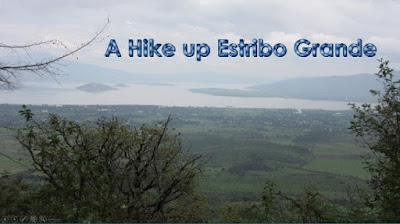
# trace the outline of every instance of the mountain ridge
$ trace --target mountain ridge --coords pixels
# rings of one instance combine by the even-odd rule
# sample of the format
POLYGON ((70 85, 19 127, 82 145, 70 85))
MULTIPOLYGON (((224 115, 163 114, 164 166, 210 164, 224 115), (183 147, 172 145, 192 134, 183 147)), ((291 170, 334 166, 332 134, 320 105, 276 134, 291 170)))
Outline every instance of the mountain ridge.
MULTIPOLYGON (((376 102, 376 97, 372 96, 370 92, 371 89, 377 90, 381 90, 382 88, 375 75, 364 73, 346 76, 335 76, 313 77, 302 77, 264 84, 260 84, 248 87, 247 89, 234 89, 212 88, 204 88, 190 89, 191 92, 196 93, 200 93, 218 96, 247 97, 274 97, 319 100, 330 100, 354 102, 376 102)), ((400 78, 399 71, 395 71, 395 78, 400 78)))

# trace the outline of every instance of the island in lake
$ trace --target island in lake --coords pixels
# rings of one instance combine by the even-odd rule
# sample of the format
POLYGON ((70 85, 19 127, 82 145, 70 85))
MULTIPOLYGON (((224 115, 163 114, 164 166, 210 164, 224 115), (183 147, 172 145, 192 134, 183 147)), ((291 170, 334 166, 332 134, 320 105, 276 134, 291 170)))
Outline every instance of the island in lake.
POLYGON ((103 84, 97 83, 89 83, 78 87, 76 88, 82 91, 93 93, 97 93, 114 90, 116 90, 118 89, 111 86, 103 84))

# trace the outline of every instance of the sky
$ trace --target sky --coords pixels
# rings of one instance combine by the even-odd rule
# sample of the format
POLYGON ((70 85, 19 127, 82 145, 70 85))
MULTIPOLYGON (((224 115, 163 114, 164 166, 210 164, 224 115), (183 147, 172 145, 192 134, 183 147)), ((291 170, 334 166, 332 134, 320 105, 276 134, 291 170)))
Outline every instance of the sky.
MULTIPOLYGON (((18 45, 59 38, 71 49, 88 40, 110 19, 109 25, 97 41, 71 58, 81 62, 144 74, 177 74, 211 72, 215 74, 232 74, 274 80, 311 76, 344 75, 377 72, 378 58, 390 59, 392 67, 400 70, 400 1, 389 0, 377 1, 341 0, 328 1, 310 0, 305 1, 295 0, 289 1, 273 0, 269 1, 259 0, 191 0, 119 1, 97 0, 56 1, 52 0, 24 1, 15 0, 11 1, 1 0, 0 5, 0 43, 11 45, 18 45), (345 43, 349 45, 361 38, 365 43, 370 42, 376 45, 378 49, 376 57, 348 58, 298 57, 293 50, 294 42, 302 37, 314 43, 345 43), (249 41, 255 38, 261 38, 272 45, 279 43, 285 44, 289 50, 285 57, 253 58, 220 58, 217 54, 217 39, 227 38, 232 43, 238 43, 240 38, 249 41), (176 56, 169 58, 146 58, 128 57, 128 39, 144 39, 152 38, 159 43, 173 43, 177 49, 176 56), (199 62, 193 57, 185 57, 182 52, 182 43, 208 43, 211 48, 210 56, 199 62), (115 39, 118 43, 122 54, 121 58, 103 56, 111 39, 115 39)), ((57 55, 63 53, 65 49, 55 46, 38 48, 38 50, 57 55)))

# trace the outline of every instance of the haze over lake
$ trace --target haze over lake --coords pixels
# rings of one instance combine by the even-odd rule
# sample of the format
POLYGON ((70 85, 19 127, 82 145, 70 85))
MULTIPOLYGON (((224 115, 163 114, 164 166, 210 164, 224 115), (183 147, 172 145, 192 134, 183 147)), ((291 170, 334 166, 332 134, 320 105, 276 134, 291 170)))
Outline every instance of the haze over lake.
POLYGON ((141 83, 127 84, 129 87, 119 87, 115 90, 96 93, 85 92, 75 88, 85 83, 73 84, 59 84, 54 83, 25 83, 25 86, 13 91, 2 91, 0 95, 0 103, 4 104, 49 104, 60 105, 64 104, 73 105, 95 105, 99 104, 112 105, 149 105, 193 107, 223 107, 246 108, 271 108, 278 109, 282 108, 305 109, 344 110, 349 109, 348 102, 340 101, 331 101, 265 97, 236 97, 216 96, 190 92, 189 89, 194 88, 221 88, 242 89, 248 86, 236 84, 208 84, 186 83, 172 83, 168 84, 141 83))

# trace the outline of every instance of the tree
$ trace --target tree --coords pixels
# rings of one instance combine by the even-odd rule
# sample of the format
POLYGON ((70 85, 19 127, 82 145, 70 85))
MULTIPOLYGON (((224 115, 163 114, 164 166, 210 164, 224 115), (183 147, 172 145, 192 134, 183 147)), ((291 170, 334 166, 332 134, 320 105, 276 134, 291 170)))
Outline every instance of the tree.
POLYGON ((277 201, 276 197, 277 193, 276 184, 274 180, 268 180, 265 185, 262 197, 262 205, 264 209, 264 221, 267 222, 273 222, 273 216, 274 210, 278 209, 277 208, 277 201))
POLYGON ((0 62, 0 86, 6 89, 14 89, 20 82, 21 77, 24 73, 35 74, 41 76, 50 76, 54 78, 61 74, 58 66, 60 61, 65 58, 68 57, 81 50, 95 41, 102 34, 109 24, 108 18, 106 24, 88 41, 79 45, 72 49, 69 48, 62 40, 58 39, 37 42, 24 45, 11 45, 0 43, 0 49, 5 58, 10 58, 13 60, 0 62), (33 48, 48 48, 55 45, 66 49, 66 53, 56 56, 39 60, 32 58, 30 53, 33 48), (14 61, 17 57, 18 61, 14 61))
POLYGON ((143 126, 136 128, 122 123, 117 118, 101 119, 93 125, 79 124, 53 114, 49 115, 48 121, 44 123, 35 122, 32 112, 25 107, 19 112, 26 118, 26 126, 18 130, 16 138, 29 153, 34 167, 45 180, 36 197, 40 202, 38 207, 63 222, 99 222, 157 222, 161 221, 168 222, 186 221, 197 222, 203 221, 201 212, 204 206, 204 198, 197 190, 197 178, 201 171, 200 156, 185 152, 182 148, 179 134, 171 134, 168 128, 171 118, 152 127, 143 126), (186 211, 193 208, 192 212, 186 211))
POLYGON ((30 186, 24 183, 21 178, 12 178, 6 175, 0 178, 0 215, 1 217, 12 214, 13 216, 20 215, 24 215, 29 214, 32 210, 30 199, 28 195, 31 190, 32 190, 30 186))
POLYGON ((376 75, 383 85, 383 90, 371 90, 371 93, 379 99, 377 105, 365 104, 358 106, 355 104, 350 104, 355 113, 350 128, 361 140, 362 144, 366 147, 370 149, 370 154, 365 156, 364 163, 372 175, 370 185, 374 192, 374 199, 369 205, 379 210, 382 221, 387 222, 400 222, 400 126, 400 80, 396 80, 393 73, 393 69, 388 66, 389 62, 382 59, 380 61, 379 71, 376 75))
POLYGON ((263 221, 262 216, 263 218, 262 213, 260 205, 257 203, 247 201, 244 201, 240 202, 228 202, 219 210, 219 214, 217 222, 222 223, 259 223, 263 221))
POLYGON ((268 180, 265 185, 260 208, 263 211, 260 215, 263 219, 257 222, 274 222, 297 223, 310 223, 314 222, 323 223, 365 223, 378 222, 377 216, 377 212, 366 205, 365 199, 369 198, 364 190, 359 188, 353 189, 348 188, 346 194, 338 198, 334 197, 330 198, 323 195, 316 186, 310 183, 306 185, 300 193, 284 193, 278 190, 274 180, 268 180))

